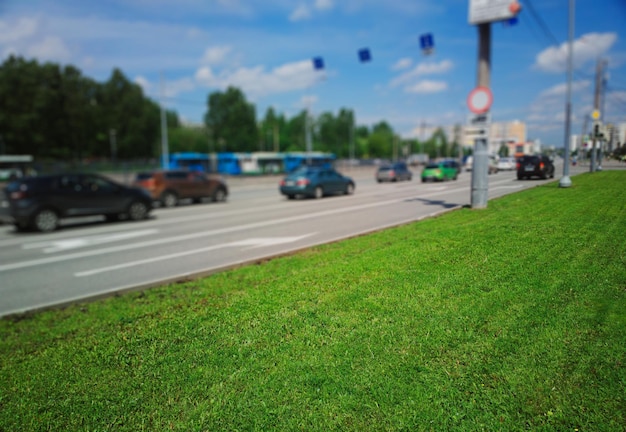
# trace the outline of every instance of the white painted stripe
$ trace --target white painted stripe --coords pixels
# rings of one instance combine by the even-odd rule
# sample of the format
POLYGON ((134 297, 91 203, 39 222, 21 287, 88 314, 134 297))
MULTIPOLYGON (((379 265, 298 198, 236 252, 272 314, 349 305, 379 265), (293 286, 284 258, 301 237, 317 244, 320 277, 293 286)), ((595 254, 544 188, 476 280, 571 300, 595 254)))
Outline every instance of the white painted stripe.
POLYGON ((88 246, 106 243, 110 243, 115 241, 138 237, 157 234, 160 230, 154 229, 114 233, 75 238, 52 240, 44 242, 23 244, 22 249, 33 249, 42 248, 44 253, 50 253, 88 246))
POLYGON ((285 224, 293 222, 350 212, 359 211, 370 208, 386 206, 390 204, 401 202, 409 202, 412 200, 467 190, 467 186, 461 188, 451 189, 444 192, 435 192, 428 194, 423 194, 411 199, 407 197, 354 206, 328 210, 315 213, 311 213, 279 219, 260 222, 225 228, 192 233, 185 235, 179 235, 147 241, 73 253, 63 255, 59 255, 2 265, 0 265, 0 272, 70 260, 84 257, 101 255, 123 251, 155 246, 164 244, 173 243, 196 239, 200 237, 204 237, 253 229, 275 225, 285 224))
POLYGON ((111 266, 75 273, 74 276, 79 277, 90 276, 101 273, 111 271, 172 259, 201 253, 228 247, 232 247, 247 246, 251 248, 261 247, 294 242, 313 235, 314 233, 304 235, 295 237, 287 237, 251 239, 211 246, 172 254, 164 255, 146 259, 123 263, 118 265, 111 266))

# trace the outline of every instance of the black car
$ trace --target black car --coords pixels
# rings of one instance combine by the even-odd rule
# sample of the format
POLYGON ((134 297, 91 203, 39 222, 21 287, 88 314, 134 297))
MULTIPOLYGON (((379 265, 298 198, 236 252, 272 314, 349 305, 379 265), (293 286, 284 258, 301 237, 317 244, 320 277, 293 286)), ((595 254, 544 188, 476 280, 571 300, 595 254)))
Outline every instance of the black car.
POLYGON ((383 165, 377 170, 376 177, 377 182, 381 183, 384 182, 393 182, 405 180, 412 181, 412 172, 408 168, 406 164, 407 163, 399 162, 391 165, 383 165))
POLYGON ((57 174, 23 178, 8 184, 0 198, 0 219, 14 224, 18 230, 34 229, 43 232, 49 232, 57 229, 60 219, 83 216, 104 215, 110 221, 126 218, 132 220, 146 219, 152 209, 153 201, 147 192, 139 188, 127 187, 95 174, 57 174))
POLYGON ((554 178, 555 168, 551 159, 545 155, 527 155, 519 158, 516 165, 517 169, 517 179, 520 180, 527 178, 536 177, 543 179, 554 178))

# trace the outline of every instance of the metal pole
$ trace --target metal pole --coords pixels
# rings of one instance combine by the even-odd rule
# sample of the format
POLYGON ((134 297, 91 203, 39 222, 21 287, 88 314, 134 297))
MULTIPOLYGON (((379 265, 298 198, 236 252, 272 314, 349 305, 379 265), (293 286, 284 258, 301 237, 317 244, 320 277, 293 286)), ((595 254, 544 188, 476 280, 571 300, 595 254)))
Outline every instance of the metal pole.
POLYGON ((571 186, 572 184, 569 174, 570 155, 571 147, 571 90, 573 66, 573 49, 574 27, 574 18, 575 0, 569 0, 569 35, 568 50, 567 73, 567 84, 566 107, 565 137, 564 148, 564 159, 563 176, 559 182, 559 187, 566 188, 571 186))
POLYGON ((111 157, 113 165, 114 167, 116 164, 117 149, 116 140, 116 130, 114 129, 110 129, 110 137, 111 157))
MULTIPOLYGON (((488 139, 479 138, 475 139, 474 146, 473 165, 471 183, 471 207, 477 209, 487 208, 488 192, 488 139)), ((491 23, 483 23, 478 25, 479 43, 477 85, 484 87, 490 88, 491 36, 491 23)))
MULTIPOLYGON (((601 81, 602 85, 602 88, 600 92, 600 99, 602 108, 600 111, 600 122, 604 127, 604 110, 606 98, 606 67, 608 66, 608 62, 605 59, 602 63, 602 77, 601 81)), ((606 146, 608 137, 604 136, 600 141, 600 148, 598 151, 598 171, 602 171, 602 160, 604 157, 604 149, 606 146)))
POLYGON ((305 118, 305 139, 306 143, 307 163, 309 165, 311 165, 311 159, 312 145, 310 125, 310 109, 308 106, 306 111, 305 118))
POLYGON ((162 165, 163 169, 169 169, 169 156, 168 139, 167 132, 166 115, 164 105, 164 83, 163 76, 162 72, 160 78, 161 84, 161 122, 162 144, 162 165))

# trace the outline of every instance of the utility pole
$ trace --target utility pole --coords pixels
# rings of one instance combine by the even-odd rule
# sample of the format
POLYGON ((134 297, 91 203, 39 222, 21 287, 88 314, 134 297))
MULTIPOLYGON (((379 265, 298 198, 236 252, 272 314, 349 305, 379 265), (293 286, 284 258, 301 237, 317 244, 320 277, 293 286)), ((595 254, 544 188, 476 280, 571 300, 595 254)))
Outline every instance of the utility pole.
MULTIPOLYGON (((478 209, 486 208, 488 197, 488 138, 475 138, 474 145, 473 164, 471 182, 471 207, 478 209)), ((490 88, 491 50, 491 22, 478 24, 479 45, 478 56, 477 87, 490 88)))
POLYGON ((110 143, 111 159, 114 166, 116 165, 117 152, 116 137, 116 130, 112 128, 111 128, 109 132, 110 143))
MULTIPOLYGON (((594 99, 594 112, 599 113, 601 103, 601 99, 603 80, 603 69, 606 63, 606 62, 601 59, 598 59, 596 67, 596 77, 594 99)), ((597 169, 596 165, 597 163, 597 152, 598 138, 594 132, 592 143, 590 170, 590 172, 595 172, 597 169)), ((595 133, 596 126, 601 120, 604 114, 600 112, 599 119, 594 119, 594 131, 595 133)))
POLYGON ((168 142, 166 117, 164 97, 164 84, 163 73, 161 72, 160 76, 161 104, 161 122, 162 144, 162 165, 163 169, 169 169, 169 153, 168 142))
POLYGON ((426 126, 424 121, 422 121, 421 124, 421 129, 420 138, 421 150, 420 152, 423 156, 424 152, 424 140, 425 126, 426 126))
POLYGON ((311 166, 311 161, 312 155, 311 157, 312 147, 312 140, 310 126, 310 108, 311 107, 307 106, 305 117, 305 138, 307 158, 307 164, 311 166))
POLYGON ((566 188, 571 187, 572 183, 569 174, 569 166, 571 146, 571 91, 573 62, 573 46, 574 24, 574 6, 575 0, 569 0, 569 18, 568 31, 569 35, 567 67, 567 84, 566 107, 565 140, 564 138, 564 161, 563 176, 559 182, 559 187, 566 188))

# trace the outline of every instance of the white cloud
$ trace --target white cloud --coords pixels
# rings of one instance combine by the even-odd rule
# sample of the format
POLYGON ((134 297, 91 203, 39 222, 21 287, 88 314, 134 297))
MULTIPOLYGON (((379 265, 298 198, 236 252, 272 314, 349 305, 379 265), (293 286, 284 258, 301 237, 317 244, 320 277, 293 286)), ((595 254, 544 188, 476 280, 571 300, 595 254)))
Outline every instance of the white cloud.
POLYGON ((22 18, 13 23, 8 23, 4 21, 0 21, 0 44, 4 44, 22 40, 31 37, 35 34, 38 24, 37 20, 30 18, 22 18))
POLYGON ((412 59, 407 57, 408 58, 403 58, 398 60, 392 67, 391 69, 395 71, 404 70, 409 68, 412 64, 412 59))
MULTIPOLYGON (((588 33, 575 40, 573 46, 573 64, 578 67, 603 55, 613 46, 617 39, 617 33, 588 33)), ((561 73, 565 71, 567 66, 568 43, 564 43, 559 46, 553 46, 546 49, 539 53, 536 59, 535 68, 546 72, 555 73, 561 73)))
POLYGON ((227 54, 231 51, 231 47, 227 46, 214 46, 216 47, 211 47, 206 50, 203 56, 202 60, 203 64, 215 65, 223 62, 227 54))
POLYGON ((425 94, 432 93, 436 93, 440 92, 445 91, 448 87, 447 83, 442 81, 424 80, 413 85, 405 87, 405 91, 409 93, 425 94))
POLYGON ((213 73, 210 67, 206 66, 197 70, 195 75, 195 79, 199 82, 207 86, 211 86, 215 84, 216 78, 213 73))
POLYGON ((311 60, 303 60, 298 62, 288 63, 267 71, 264 66, 242 67, 231 70, 224 70, 216 75, 210 67, 202 67, 195 74, 196 81, 204 86, 224 88, 231 86, 237 87, 253 97, 304 89, 311 86, 320 76, 312 69, 311 60))
POLYGON ((48 36, 41 40, 33 43, 28 47, 27 52, 28 56, 40 59, 53 60, 64 62, 69 60, 71 56, 69 50, 61 39, 55 36, 48 36))
POLYGON ((164 92, 166 97, 172 97, 176 96, 181 93, 192 91, 196 88, 196 84, 194 80, 190 78, 187 77, 172 81, 168 81, 164 83, 164 92))
POLYGON ((314 5, 317 10, 329 10, 333 8, 334 7, 333 0, 316 0, 314 5))
POLYGON ((312 17, 311 11, 307 5, 301 4, 290 14, 289 19, 290 21, 295 22, 304 20, 309 19, 312 17))
POLYGON ((311 19, 314 11, 326 11, 330 10, 334 8, 334 0, 315 0, 311 7, 304 3, 299 4, 291 13, 288 19, 293 22, 301 21, 311 19))
POLYGON ((39 19, 31 18, 21 18, 12 22, 0 21, 0 51, 6 55, 12 54, 16 55, 36 58, 40 60, 50 61, 66 62, 71 59, 71 52, 61 37, 53 34, 42 36, 42 24, 39 19))
MULTIPOLYGON (((539 96, 543 98, 550 97, 556 97, 565 96, 567 88, 567 83, 562 83, 545 90, 539 96)), ((577 92, 588 88, 592 83, 588 80, 573 82, 571 88, 572 92, 577 92)))
POLYGON ((422 76, 427 75, 445 73, 453 68, 453 63, 449 60, 443 60, 440 62, 433 62, 421 63, 411 70, 393 79, 390 83, 390 87, 395 87, 409 82, 422 76))
POLYGON ((139 85, 143 89, 144 93, 149 93, 149 92, 151 88, 151 84, 145 77, 141 76, 137 76, 134 80, 135 83, 139 85))

